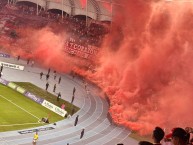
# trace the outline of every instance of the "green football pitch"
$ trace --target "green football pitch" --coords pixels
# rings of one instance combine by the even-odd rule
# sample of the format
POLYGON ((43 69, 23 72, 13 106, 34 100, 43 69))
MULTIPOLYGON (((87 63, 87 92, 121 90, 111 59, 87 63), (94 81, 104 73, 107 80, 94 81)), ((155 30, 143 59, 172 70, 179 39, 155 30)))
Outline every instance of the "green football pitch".
POLYGON ((37 103, 31 100, 19 93, 6 86, 0 84, 0 132, 6 131, 23 129, 35 127, 45 125, 39 121, 43 117, 47 117, 49 113, 49 119, 50 123, 53 123, 60 120, 65 119, 37 103))

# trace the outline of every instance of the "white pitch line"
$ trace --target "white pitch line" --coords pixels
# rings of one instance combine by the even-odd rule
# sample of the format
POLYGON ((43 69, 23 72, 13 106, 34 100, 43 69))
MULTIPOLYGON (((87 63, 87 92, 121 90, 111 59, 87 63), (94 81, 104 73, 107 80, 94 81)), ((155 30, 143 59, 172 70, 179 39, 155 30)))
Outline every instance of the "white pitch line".
POLYGON ((33 124, 41 124, 39 122, 37 123, 29 123, 17 124, 12 124, 4 125, 0 125, 1 126, 17 126, 26 125, 30 124, 28 125, 33 124))
POLYGON ((3 96, 1 94, 0 96, 6 100, 19 108, 32 116, 38 119, 39 120, 41 119, 39 118, 26 110, 14 103, 10 100, 9 100, 3 96))

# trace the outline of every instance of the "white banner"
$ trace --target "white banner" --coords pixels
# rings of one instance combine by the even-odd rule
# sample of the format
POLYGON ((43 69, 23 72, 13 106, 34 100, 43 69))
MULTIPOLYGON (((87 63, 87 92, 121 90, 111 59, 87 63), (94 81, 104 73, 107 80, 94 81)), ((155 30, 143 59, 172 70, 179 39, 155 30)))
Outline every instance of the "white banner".
POLYGON ((43 106, 56 113, 63 117, 67 114, 67 111, 63 110, 65 109, 62 109, 59 107, 45 100, 44 100, 42 104, 42 106, 43 106))
POLYGON ((80 52, 92 55, 96 55, 98 53, 99 49, 98 47, 95 47, 91 45, 85 46, 78 44, 74 42, 72 42, 66 41, 65 46, 73 49, 77 51, 81 51, 80 52))
POLYGON ((0 66, 3 65, 3 66, 8 68, 20 70, 24 70, 24 66, 10 63, 0 61, 0 66))
POLYGON ((70 41, 66 41, 64 47, 64 51, 70 54, 71 54, 84 58, 92 60, 98 53, 99 51, 99 47, 93 46, 92 45, 84 46, 80 44, 78 44, 74 41, 76 40, 72 38, 68 38, 70 39, 70 41))

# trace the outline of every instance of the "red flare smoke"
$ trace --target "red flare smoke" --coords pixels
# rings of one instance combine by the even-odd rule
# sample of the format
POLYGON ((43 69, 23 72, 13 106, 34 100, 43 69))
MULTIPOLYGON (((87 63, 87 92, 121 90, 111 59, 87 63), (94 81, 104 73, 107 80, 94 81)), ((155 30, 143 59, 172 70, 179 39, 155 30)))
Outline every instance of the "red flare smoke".
POLYGON ((94 80, 101 80, 100 84, 106 91, 111 101, 110 112, 115 122, 126 126, 143 134, 151 131, 156 126, 161 126, 165 128, 171 128, 177 126, 185 127, 186 126, 193 126, 193 116, 190 114, 192 109, 191 105, 193 101, 193 94, 192 89, 193 79, 193 70, 191 66, 193 59, 193 43, 192 39, 193 21, 191 18, 193 14, 193 3, 174 2, 156 1, 158 2, 137 0, 134 2, 131 0, 123 1, 123 7, 127 7, 118 11, 120 12, 114 25, 121 28, 114 28, 114 32, 105 44, 100 60, 100 66, 95 75, 94 80), (121 40, 115 41, 121 37, 121 40))
MULTIPOLYGON (((99 85, 106 93, 110 100, 110 107, 109 111, 115 122, 143 134, 151 132, 155 126, 160 126, 164 128, 172 128, 178 126, 184 127, 187 126, 193 126, 192 104, 193 100, 193 70, 192 66, 193 58, 193 3, 187 3, 180 1, 167 2, 163 1, 143 0, 124 0, 120 2, 123 6, 117 7, 116 13, 118 12, 113 20, 113 26, 111 34, 105 38, 104 43, 98 56, 96 71, 94 74, 88 71, 74 69, 78 72, 99 85)), ((32 51, 31 57, 47 66, 50 66, 59 71, 69 71, 74 65, 75 59, 63 54, 63 43, 65 34, 55 34, 48 29, 34 31, 29 39, 23 39, 26 43, 22 42, 19 44, 25 48, 32 51)), ((16 48, 13 53, 23 52, 23 49, 16 48)))

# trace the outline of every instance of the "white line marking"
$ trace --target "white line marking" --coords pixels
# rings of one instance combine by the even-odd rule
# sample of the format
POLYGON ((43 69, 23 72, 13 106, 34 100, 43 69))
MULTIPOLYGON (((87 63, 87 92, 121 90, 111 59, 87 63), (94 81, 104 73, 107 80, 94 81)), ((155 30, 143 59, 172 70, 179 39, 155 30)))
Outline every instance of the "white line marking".
POLYGON ((15 126, 26 125, 30 124, 28 125, 33 124, 41 124, 39 122, 37 123, 29 123, 17 124, 12 124, 4 125, 0 125, 1 126, 15 126))
POLYGON ((5 96, 0 95, 0 97, 4 98, 6 100, 19 108, 32 116, 38 119, 39 120, 41 119, 39 118, 26 110, 16 104, 4 97, 5 96))

